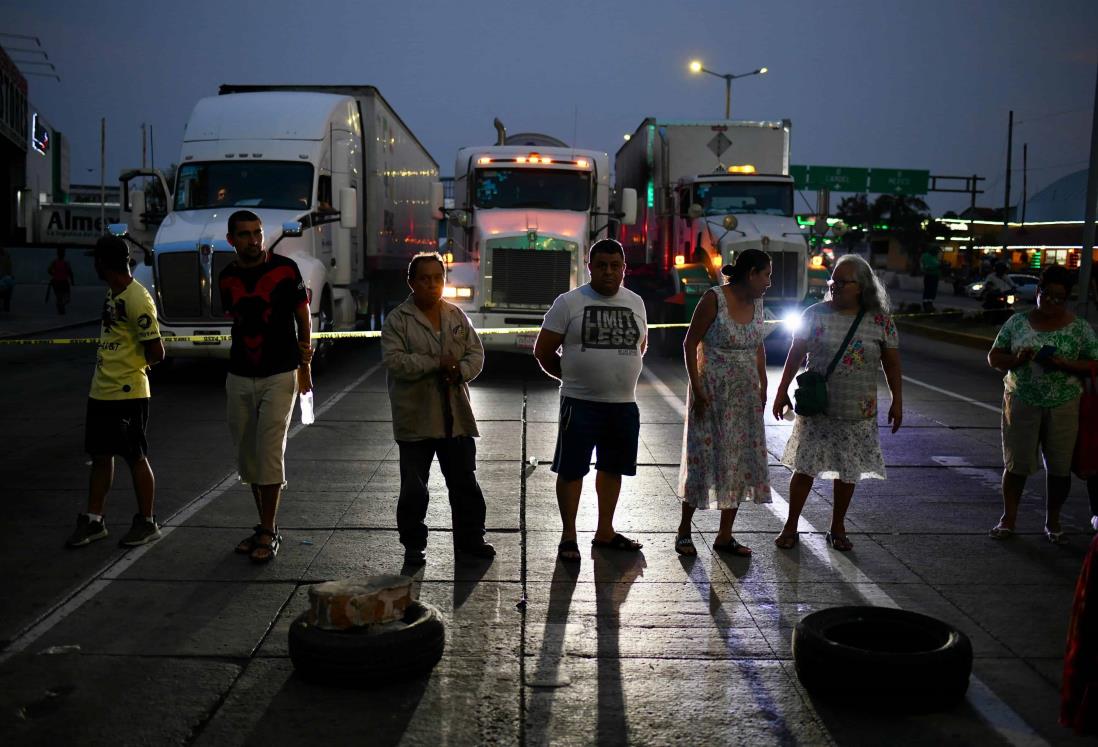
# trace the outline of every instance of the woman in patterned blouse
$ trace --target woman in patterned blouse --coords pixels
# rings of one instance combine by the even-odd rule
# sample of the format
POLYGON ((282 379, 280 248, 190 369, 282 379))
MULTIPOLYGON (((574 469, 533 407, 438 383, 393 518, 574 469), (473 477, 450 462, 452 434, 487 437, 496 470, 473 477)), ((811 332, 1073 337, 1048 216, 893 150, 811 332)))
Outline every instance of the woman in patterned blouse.
POLYGON ((1060 521, 1060 511, 1070 489, 1070 468, 1078 429, 1079 398, 1083 389, 1079 377, 1088 372, 1091 362, 1098 359, 1098 337, 1091 326, 1065 307, 1072 284, 1071 274, 1062 266, 1050 265, 1042 272, 1035 310, 1014 314, 1001 328, 988 355, 989 365, 1005 373, 1002 424, 1004 470, 1002 479, 1003 513, 998 523, 989 533, 992 538, 1003 539, 1013 536, 1020 501, 1027 477, 1040 469, 1042 454, 1046 473, 1045 537, 1054 544, 1063 544, 1065 540, 1060 521))

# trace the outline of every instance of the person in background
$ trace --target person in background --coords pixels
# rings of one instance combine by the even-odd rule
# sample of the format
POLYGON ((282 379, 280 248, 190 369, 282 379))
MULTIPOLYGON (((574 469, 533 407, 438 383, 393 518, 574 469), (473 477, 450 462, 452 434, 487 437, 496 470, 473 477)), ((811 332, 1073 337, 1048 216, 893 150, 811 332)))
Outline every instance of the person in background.
POLYGON ((722 270, 729 283, 706 292, 695 309, 684 343, 685 363, 689 380, 678 493, 681 499, 681 519, 674 547, 679 554, 690 556, 698 554, 691 538, 691 521, 696 509, 720 509, 720 526, 712 548, 740 556, 750 556, 751 550, 733 537, 732 528, 741 502, 769 503, 771 496, 763 413, 767 394, 763 297, 771 282, 772 265, 769 256, 761 250, 748 249, 738 253, 734 265, 726 265, 722 270))
POLYGON ((982 293, 983 309, 1002 309, 1007 307, 1006 295, 1018 289, 1007 273, 1008 267, 1006 263, 1001 261, 994 264, 994 271, 985 278, 982 293))
POLYGON ((930 312, 934 310, 934 300, 936 299, 941 273, 940 247, 934 244, 929 244, 920 258, 920 265, 923 275, 923 290, 922 303, 924 312, 930 312))
POLYGON ((833 514, 826 541, 834 550, 849 551, 854 546, 847 536, 844 520, 858 480, 886 478, 878 431, 877 380, 879 370, 883 368, 892 399, 887 419, 894 434, 902 425, 902 380, 897 331, 889 312, 888 295, 865 260, 855 255, 846 255, 837 262, 830 281, 830 298, 805 310, 801 326, 794 336, 773 405, 773 416, 780 420, 791 405, 788 388, 807 353, 807 369, 824 375, 860 312, 864 312, 827 383, 829 404, 826 413, 810 416, 797 416, 781 462, 794 471, 789 485, 789 512, 784 527, 774 543, 781 549, 792 549, 798 542, 798 520, 816 477, 833 480, 833 514))
POLYGON ((71 298, 71 289, 75 281, 74 274, 71 265, 65 257, 65 250, 62 246, 56 249, 57 256, 46 269, 50 278, 48 291, 52 290, 55 299, 55 303, 58 313, 62 315, 66 313, 66 307, 69 303, 71 298))
POLYGON ((93 252, 96 274, 107 283, 108 289, 104 302, 99 346, 87 407, 85 430, 85 449, 92 459, 89 482, 88 511, 78 515, 76 528, 65 544, 71 548, 82 547, 108 536, 104 514, 107 495, 113 483, 115 454, 123 457, 129 466, 138 506, 129 531, 120 541, 120 546, 133 547, 154 541, 162 535, 154 514, 155 480, 147 455, 146 431, 149 415, 150 391, 147 370, 166 357, 159 331, 155 306, 147 290, 131 276, 129 250, 123 239, 104 235, 97 242, 93 252))
POLYGON ((5 312, 10 312, 10 308, 15 282, 12 259, 11 256, 1 244, 0 247, 0 307, 5 312))
POLYGON ((1045 537, 1053 544, 1066 543, 1060 520, 1061 509, 1070 491, 1070 470, 1079 424, 1079 399, 1082 393, 1081 376, 1089 371, 1090 361, 1098 360, 1098 339, 1092 327, 1065 307, 1072 285, 1071 272, 1059 265, 1050 265, 1041 273, 1035 309, 1014 314, 1000 329, 987 358, 989 365, 1005 374, 1001 428, 1004 465, 1002 480, 1003 511, 999 521, 988 533, 993 539, 1004 539, 1014 536, 1019 505, 1028 476, 1038 471, 1043 457, 1046 479, 1045 537))

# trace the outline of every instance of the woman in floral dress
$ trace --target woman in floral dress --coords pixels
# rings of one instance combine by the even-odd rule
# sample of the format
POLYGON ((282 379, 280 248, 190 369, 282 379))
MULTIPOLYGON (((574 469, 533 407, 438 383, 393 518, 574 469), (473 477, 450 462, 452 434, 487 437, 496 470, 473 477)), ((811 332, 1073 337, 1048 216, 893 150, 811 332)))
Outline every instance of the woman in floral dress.
POLYGON ((730 282, 706 292, 696 308, 684 342, 685 362, 690 381, 678 491, 682 501, 682 514, 675 545, 676 552, 690 557, 697 554, 690 532, 693 514, 697 508, 721 510, 720 527, 712 548, 739 556, 750 556, 751 550, 732 537, 732 527, 741 501, 763 503, 771 501, 763 414, 767 393, 762 296, 770 285, 771 261, 764 251, 750 249, 740 252, 734 264, 721 269, 730 282))
POLYGON ((897 332, 889 313, 886 293, 864 258, 850 254, 841 257, 833 268, 829 299, 804 311, 800 330, 795 334, 775 398, 772 414, 780 419, 791 405, 788 388, 807 353, 807 369, 824 375, 861 309, 865 312, 828 381, 828 412, 808 417, 798 415, 781 461, 794 472, 789 485, 789 515, 775 544, 783 550, 796 546, 799 517, 816 477, 833 480, 833 517, 825 539, 834 550, 849 551, 853 546, 846 533, 845 519, 857 482, 862 479, 885 479, 885 467, 880 447, 877 420, 877 372, 882 367, 893 399, 887 417, 894 434, 902 423, 902 382, 897 332))

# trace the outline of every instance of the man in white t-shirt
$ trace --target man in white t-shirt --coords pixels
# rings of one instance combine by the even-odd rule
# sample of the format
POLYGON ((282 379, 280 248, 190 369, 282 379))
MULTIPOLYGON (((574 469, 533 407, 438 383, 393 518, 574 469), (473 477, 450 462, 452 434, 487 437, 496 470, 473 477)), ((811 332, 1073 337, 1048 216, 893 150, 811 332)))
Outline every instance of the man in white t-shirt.
POLYGON ((557 558, 575 563, 581 558, 576 539, 576 520, 584 475, 588 474, 592 451, 596 452, 596 489, 599 512, 598 525, 592 546, 635 552, 643 545, 614 531, 613 516, 620 491, 622 475, 635 475, 639 433, 639 412, 634 395, 647 345, 647 325, 644 304, 639 296, 622 286, 625 271, 624 250, 619 242, 605 238, 592 245, 587 265, 591 282, 559 296, 546 314, 534 348, 534 356, 546 374, 561 381, 561 402, 557 444, 551 469, 557 473, 556 492, 563 525, 557 558))

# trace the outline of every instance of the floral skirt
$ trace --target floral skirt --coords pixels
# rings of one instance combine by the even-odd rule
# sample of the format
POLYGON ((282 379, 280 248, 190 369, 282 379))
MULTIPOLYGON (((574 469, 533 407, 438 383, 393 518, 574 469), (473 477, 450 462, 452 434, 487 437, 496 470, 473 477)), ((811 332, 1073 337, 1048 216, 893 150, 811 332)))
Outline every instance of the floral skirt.
POLYGON ((786 445, 782 459, 783 464, 796 472, 822 479, 838 480, 848 483, 855 483, 863 479, 885 479, 886 472, 879 441, 878 426, 875 419, 855 420, 842 420, 821 416, 804 417, 798 416, 786 445))

